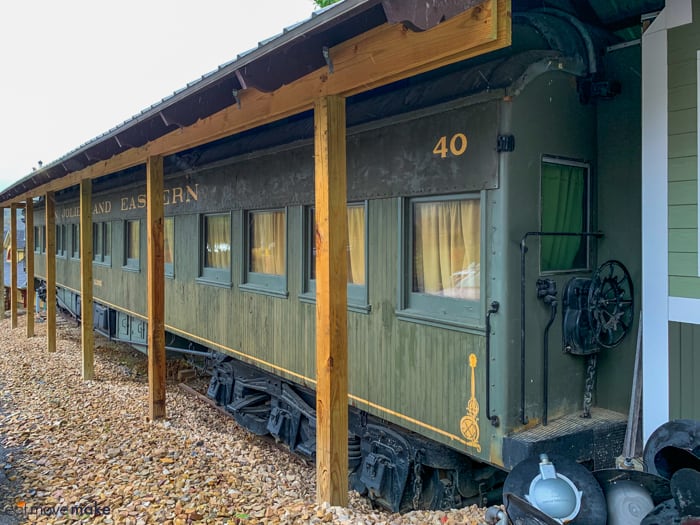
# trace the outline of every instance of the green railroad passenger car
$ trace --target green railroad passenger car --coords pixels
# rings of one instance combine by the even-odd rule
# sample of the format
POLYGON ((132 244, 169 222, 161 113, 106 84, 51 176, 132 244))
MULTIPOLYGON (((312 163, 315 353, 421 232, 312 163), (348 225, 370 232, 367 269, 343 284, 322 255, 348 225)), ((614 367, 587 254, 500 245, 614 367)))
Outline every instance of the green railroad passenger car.
MULTIPOLYGON (((505 470, 538 452, 562 452, 597 469, 609 465, 621 450, 631 390, 638 311, 633 295, 641 280, 640 115, 639 46, 609 47, 614 40, 558 12, 515 12, 510 47, 361 93, 347 98, 348 236, 348 310, 351 485, 389 509, 447 508, 494 499, 505 470)), ((244 425, 259 434, 270 433, 303 455, 315 455, 315 294, 313 114, 305 112, 165 157, 165 248, 166 340, 171 348, 209 355, 214 376, 210 393, 244 425)), ((146 350, 146 169, 140 165, 94 180, 92 189, 94 317, 97 330, 146 350)), ((79 194, 75 187, 56 192, 56 278, 59 304, 80 316, 79 194)), ((44 204, 35 203, 35 253, 46 252, 44 204)), ((35 277, 46 280, 45 258, 36 257, 35 277)))

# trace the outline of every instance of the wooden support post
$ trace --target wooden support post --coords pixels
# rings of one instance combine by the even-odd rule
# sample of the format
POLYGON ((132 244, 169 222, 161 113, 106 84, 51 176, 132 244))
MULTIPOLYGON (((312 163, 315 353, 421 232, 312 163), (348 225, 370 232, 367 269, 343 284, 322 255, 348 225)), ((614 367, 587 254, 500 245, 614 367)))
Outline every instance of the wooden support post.
POLYGON ((163 160, 161 156, 148 157, 147 164, 147 305, 148 329, 148 364, 149 386, 149 411, 152 421, 166 417, 165 400, 166 372, 164 321, 165 310, 164 275, 164 239, 163 160))
POLYGON ((55 225, 55 201, 54 192, 47 192, 45 198, 46 249, 45 257, 46 273, 46 301, 47 309, 46 313, 47 325, 47 350, 50 352, 56 352, 56 248, 55 225))
POLYGON ((26 333, 28 338, 34 336, 34 307, 35 301, 34 278, 34 231, 33 200, 30 196, 26 201, 25 212, 25 254, 27 282, 26 287, 26 333))
POLYGON ((315 130, 315 221, 316 267, 316 351, 317 407, 317 499, 319 503, 327 502, 333 505, 346 506, 348 499, 348 431, 347 284, 347 267, 346 142, 345 99, 338 96, 327 96, 316 101, 314 110, 315 130))
POLYGON ((82 377, 86 380, 94 378, 94 343, 93 320, 93 284, 92 261, 93 257, 92 234, 92 180, 88 179, 80 182, 80 245, 81 289, 81 323, 82 345, 82 377))
MULTIPOLYGON (((6 256, 3 247, 2 263, 0 267, 0 318, 4 320, 5 310, 5 285, 4 264, 6 256)), ((0 232, 2 232, 2 240, 0 243, 4 245, 4 221, 5 209, 0 207, 0 232)))
POLYGON ((18 321, 17 317, 18 313, 18 286, 17 263, 17 205, 13 203, 11 206, 11 221, 10 228, 11 244, 10 248, 11 252, 11 284, 10 288, 11 300, 11 328, 15 329, 18 325, 18 321))

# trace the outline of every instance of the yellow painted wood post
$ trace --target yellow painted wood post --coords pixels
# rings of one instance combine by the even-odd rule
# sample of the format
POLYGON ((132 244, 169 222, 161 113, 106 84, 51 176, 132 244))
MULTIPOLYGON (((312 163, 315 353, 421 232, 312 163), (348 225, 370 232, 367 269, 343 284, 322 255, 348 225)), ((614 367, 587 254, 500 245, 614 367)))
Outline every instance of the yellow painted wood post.
POLYGON ((34 278, 34 223, 33 198, 29 197, 26 201, 25 212, 25 255, 27 280, 26 291, 26 333, 28 338, 34 336, 34 305, 35 301, 34 278))
POLYGON ((54 192, 47 192, 45 198, 46 249, 45 255, 46 275, 46 303, 47 309, 46 313, 47 331, 47 348, 48 352, 56 352, 56 252, 55 219, 55 199, 54 192))
POLYGON ((11 206, 11 222, 10 226, 11 246, 11 284, 10 288, 11 300, 11 328, 15 329, 18 325, 18 306, 17 302, 18 286, 17 263, 17 205, 13 203, 11 206))
POLYGON ((94 379, 94 342, 93 319, 93 282, 92 261, 93 257, 92 234, 92 180, 88 179, 80 182, 80 242, 81 308, 82 361, 82 376, 84 380, 94 379))
POLYGON ((165 398, 166 382, 166 370, 164 322, 165 311, 164 272, 164 237, 163 160, 161 156, 148 157, 147 164, 147 305, 148 329, 148 365, 149 387, 149 412, 152 420, 166 418, 165 398))
POLYGON ((338 96, 327 96, 316 101, 314 110, 315 130, 315 229, 316 259, 316 345, 317 413, 317 501, 346 507, 348 500, 348 437, 347 274, 346 136, 345 99, 338 96))
MULTIPOLYGON (((6 255, 3 247, 2 263, 0 267, 0 318, 4 320, 5 308, 5 286, 4 263, 6 255)), ((0 243, 4 245, 4 221, 5 209, 0 207, 0 231, 2 236, 2 240, 0 243)))

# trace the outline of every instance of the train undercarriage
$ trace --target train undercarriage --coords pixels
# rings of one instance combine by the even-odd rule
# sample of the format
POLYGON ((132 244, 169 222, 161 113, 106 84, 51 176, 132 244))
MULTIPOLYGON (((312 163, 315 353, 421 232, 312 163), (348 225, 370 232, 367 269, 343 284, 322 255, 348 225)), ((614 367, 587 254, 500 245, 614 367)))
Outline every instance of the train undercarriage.
MULTIPOLYGON (((475 462, 457 452, 374 417, 355 407, 349 407, 349 436, 348 440, 350 487, 379 505, 395 512, 417 509, 439 510, 500 501, 500 487, 506 474, 493 467, 475 462)), ((316 424, 314 392, 292 384, 220 353, 213 367, 208 396, 231 413, 239 424, 257 435, 269 435, 279 442, 284 443, 291 451, 313 460, 315 456, 316 424)))

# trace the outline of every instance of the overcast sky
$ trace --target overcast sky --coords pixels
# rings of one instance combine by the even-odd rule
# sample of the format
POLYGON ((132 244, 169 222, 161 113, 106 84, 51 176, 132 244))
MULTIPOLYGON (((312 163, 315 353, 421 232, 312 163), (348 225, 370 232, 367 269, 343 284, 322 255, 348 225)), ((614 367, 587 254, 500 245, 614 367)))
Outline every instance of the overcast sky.
POLYGON ((124 0, 113 2, 90 0, 5 0, 0 6, 0 190, 28 175, 40 160, 47 164, 111 128, 246 50, 256 46, 258 42, 278 33, 285 27, 309 17, 314 8, 312 0, 124 0))

